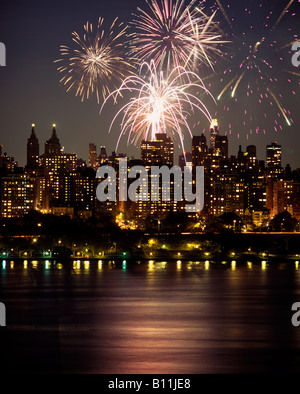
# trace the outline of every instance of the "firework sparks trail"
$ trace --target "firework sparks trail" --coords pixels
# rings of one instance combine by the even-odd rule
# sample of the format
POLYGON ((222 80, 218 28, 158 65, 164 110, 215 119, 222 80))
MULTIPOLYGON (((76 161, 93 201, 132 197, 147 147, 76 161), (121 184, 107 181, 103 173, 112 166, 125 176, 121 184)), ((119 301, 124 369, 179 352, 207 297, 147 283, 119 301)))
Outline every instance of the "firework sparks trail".
POLYGON ((76 95, 81 97, 82 101, 89 98, 95 93, 98 103, 100 103, 101 98, 105 98, 112 90, 119 86, 124 78, 131 73, 133 65, 126 58, 122 39, 127 35, 127 27, 122 23, 118 23, 118 18, 115 19, 106 33, 103 25, 105 20, 100 17, 96 29, 94 29, 93 24, 88 22, 84 26, 84 32, 82 37, 76 32, 72 32, 72 39, 76 46, 75 48, 61 45, 60 50, 62 58, 54 61, 64 64, 58 67, 58 71, 64 75, 59 82, 65 86, 67 91, 74 90, 76 95))
MULTIPOLYGON (((298 78, 299 74, 293 70, 289 70, 282 66, 285 55, 279 51, 287 47, 291 48, 292 43, 299 40, 299 36, 295 34, 291 37, 291 26, 282 25, 287 17, 293 18, 297 13, 291 10, 294 0, 289 1, 274 22, 275 11, 270 10, 264 15, 263 11, 263 4, 257 4, 256 14, 248 8, 244 8, 244 13, 235 19, 230 19, 220 0, 215 0, 221 15, 225 18, 226 22, 231 28, 229 39, 233 44, 223 56, 227 64, 221 75, 221 79, 213 86, 222 86, 216 94, 219 111, 214 116, 225 116, 230 111, 239 111, 244 114, 241 127, 247 130, 247 136, 255 130, 256 134, 261 129, 259 123, 269 117, 273 122, 274 131, 283 130, 284 125, 291 126, 293 122, 290 111, 285 108, 284 94, 281 86, 290 86, 289 93, 296 94, 293 89, 294 84, 299 85, 299 80, 284 77, 289 74, 298 78), (277 34, 276 27, 288 27, 288 33, 285 37, 281 32, 277 34), (244 29, 245 20, 251 24, 248 31, 241 34, 241 29, 244 29), (258 17, 258 9, 260 17, 264 17, 263 24, 259 26, 258 17), (289 44, 280 42, 287 37, 289 44)), ((219 78, 220 73, 216 73, 202 79, 219 78)), ((231 123, 228 131, 231 135, 231 123)))
POLYGON ((218 35, 216 32, 216 25, 213 20, 215 14, 208 16, 202 12, 199 12, 199 7, 194 7, 196 0, 192 0, 187 7, 184 0, 161 0, 160 5, 157 0, 152 0, 152 2, 147 1, 150 11, 148 12, 138 8, 139 13, 131 23, 135 30, 131 43, 131 54, 141 62, 154 60, 156 67, 161 66, 161 69, 166 69, 169 71, 176 67, 181 66, 187 69, 193 70, 198 63, 203 63, 212 67, 211 57, 212 55, 221 53, 219 46, 224 43, 218 27, 218 35))
POLYGON ((187 130, 192 137, 192 133, 186 118, 197 109, 211 124, 212 118, 206 106, 196 95, 192 93, 194 89, 201 90, 214 101, 213 97, 196 74, 179 66, 166 75, 162 71, 157 69, 153 60, 150 64, 145 62, 141 65, 139 75, 134 75, 126 78, 120 88, 110 94, 102 105, 100 112, 107 101, 111 96, 115 100, 118 95, 126 91, 135 94, 117 113, 111 122, 110 131, 118 116, 122 114, 121 127, 121 131, 117 143, 117 148, 122 137, 128 132, 128 143, 131 139, 134 144, 142 139, 149 140, 147 139, 155 140, 155 133, 164 133, 173 139, 177 139, 178 144, 184 152, 183 131, 187 130))
POLYGON ((278 18, 276 22, 272 28, 271 30, 274 30, 284 16, 286 12, 294 2, 294 0, 290 0, 290 1, 284 9, 278 18))
POLYGON ((227 22, 230 26, 232 28, 233 28, 230 20, 221 3, 219 0, 216 0, 216 2, 218 5, 225 18, 227 22))

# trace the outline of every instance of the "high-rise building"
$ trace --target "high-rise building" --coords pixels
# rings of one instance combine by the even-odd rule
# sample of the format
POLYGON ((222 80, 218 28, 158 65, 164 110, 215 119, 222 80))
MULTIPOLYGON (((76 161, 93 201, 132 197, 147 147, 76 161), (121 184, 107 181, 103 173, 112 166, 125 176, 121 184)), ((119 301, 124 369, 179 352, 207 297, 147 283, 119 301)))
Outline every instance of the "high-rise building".
POLYGON ((69 193, 66 188, 66 184, 61 183, 63 174, 75 172, 77 165, 77 155, 72 153, 63 153, 61 147, 58 137, 57 137, 55 125, 53 125, 52 135, 45 145, 45 153, 41 158, 43 173, 43 177, 39 177, 39 183, 37 196, 43 196, 42 205, 41 210, 48 211, 53 204, 57 204, 61 199, 62 189, 65 193, 69 193), (44 190, 40 189, 44 186, 44 190))
POLYGON ((213 119, 211 124, 210 127, 210 148, 213 150, 215 150, 216 146, 216 139, 219 133, 219 127, 217 119, 213 119))
POLYGON ((2 151, 3 145, 0 145, 0 168, 4 167, 3 166, 3 158, 2 151))
POLYGON ((98 163, 101 165, 105 163, 106 163, 107 159, 107 154, 105 146, 101 146, 100 149, 100 153, 98 157, 98 163))
POLYGON ((52 207, 58 207, 73 208, 75 213, 79 211, 92 212, 94 208, 95 188, 95 171, 90 168, 82 170, 83 169, 78 169, 75 171, 65 171, 67 170, 60 171, 56 179, 59 185, 58 192, 52 202, 52 207))
POLYGON ((203 134, 199 136, 193 136, 192 141, 192 165, 195 166, 200 166, 204 165, 206 156, 208 152, 208 148, 205 135, 203 134))
POLYGON ((164 165, 173 166, 174 154, 174 144, 172 140, 164 133, 159 133, 155 135, 155 140, 143 140, 141 147, 141 160, 147 165, 164 165))
POLYGON ((292 180, 278 179, 272 178, 274 179, 268 179, 267 190, 267 200, 266 205, 270 212, 271 219, 280 212, 288 211, 291 215, 295 217, 299 220, 300 214, 299 208, 300 206, 300 186, 299 182, 295 182, 292 180))
POLYGON ((87 211, 91 212, 94 210, 95 194, 95 171, 91 171, 91 169, 87 169, 83 171, 77 171, 74 176, 73 179, 74 184, 73 189, 73 195, 75 199, 75 204, 76 208, 82 211, 87 211))
POLYGON ((159 195, 158 201, 151 201, 151 182, 155 182, 154 175, 149 174, 151 166, 161 166, 165 165, 173 168, 174 152, 174 143, 166 134, 162 133, 155 134, 155 140, 143 140, 141 147, 141 161, 148 171, 148 197, 143 196, 145 201, 138 200, 136 217, 142 221, 143 221, 150 215, 156 214, 158 222, 162 218, 166 216, 169 212, 176 211, 177 207, 177 204, 172 196, 174 183, 171 179, 170 201, 163 200, 160 176, 158 181, 159 187, 158 195, 159 195))
POLYGON ((267 199, 267 185, 264 176, 255 172, 255 175, 247 180, 245 187, 245 206, 249 209, 253 211, 262 211, 266 207, 267 199))
POLYGON ((228 157, 228 140, 227 136, 216 135, 215 138, 215 145, 213 153, 213 155, 218 156, 224 159, 227 159, 228 157))
POLYGON ((244 190, 245 186, 244 182, 240 179, 237 171, 233 171, 229 168, 225 168, 218 171, 210 178, 205 191, 206 195, 205 202, 206 207, 206 212, 211 215, 218 216, 226 212, 234 212, 241 216, 244 212, 245 196, 244 190))
POLYGON ((273 142, 271 145, 267 145, 266 150, 266 167, 272 175, 276 175, 281 173, 282 172, 281 161, 281 156, 282 152, 281 145, 277 144, 277 142, 273 142))
POLYGON ((27 169, 37 169, 39 165, 39 143, 35 133, 35 126, 36 125, 32 124, 31 136, 28 138, 27 145, 27 166, 26 164, 27 169))
POLYGON ((285 207, 284 182, 281 180, 270 179, 268 180, 267 189, 267 208, 269 209, 270 213, 270 217, 272 218, 277 214, 284 211, 285 207))
POLYGON ((255 157, 256 157, 256 146, 254 145, 248 145, 246 149, 247 152, 250 156, 255 157))
POLYGON ((34 202, 34 209, 39 211, 42 212, 46 212, 49 208, 49 201, 47 201, 46 186, 46 179, 44 175, 42 174, 38 174, 35 181, 36 187, 34 202))
POLYGON ((293 182, 293 196, 292 203, 293 215, 299 222, 300 218, 300 182, 294 181, 293 182))
POLYGON ((95 169, 97 164, 97 148, 95 144, 94 143, 90 143, 89 146, 89 167, 91 167, 95 169))
POLYGON ((44 175, 48 174, 53 173, 51 174, 59 173, 59 171, 64 170, 71 172, 75 171, 75 170, 77 166, 77 155, 74 153, 62 153, 48 157, 46 156, 42 157, 43 161, 44 175))
POLYGON ((13 172, 16 167, 18 167, 18 163, 19 162, 15 161, 14 157, 8 156, 7 152, 4 152, 3 156, 2 153, 2 148, 3 146, 1 144, 0 157, 0 164, 1 164, 0 168, 2 168, 9 172, 13 172))
POLYGON ((34 204, 34 185, 35 179, 25 174, 10 174, 6 176, 1 178, 1 188, 0 192, 1 198, 1 217, 8 218, 15 217, 19 217, 29 212, 33 208, 34 204))
POLYGON ((61 145, 56 133, 56 126, 57 125, 53 124, 52 135, 50 139, 46 141, 45 146, 45 156, 57 155, 61 153, 61 145))
POLYGON ((179 160, 178 165, 183 171, 185 166, 190 167, 192 167, 192 153, 188 152, 186 152, 179 155, 179 160))
POLYGON ((255 172, 257 172, 259 169, 259 164, 258 160, 256 156, 256 146, 252 145, 248 145, 250 146, 247 146, 246 151, 244 154, 243 162, 245 166, 245 168, 248 174, 255 172))

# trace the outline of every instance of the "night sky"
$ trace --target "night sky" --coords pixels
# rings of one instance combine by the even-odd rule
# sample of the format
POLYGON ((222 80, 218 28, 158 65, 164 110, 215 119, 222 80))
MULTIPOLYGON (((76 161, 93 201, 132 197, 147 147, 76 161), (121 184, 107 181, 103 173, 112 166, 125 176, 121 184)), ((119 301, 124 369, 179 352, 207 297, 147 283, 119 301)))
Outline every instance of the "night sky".
MULTIPOLYGON (((105 145, 109 154, 115 149, 119 130, 115 128, 108 134, 109 125, 116 110, 108 105, 103 114, 99 114, 99 106, 94 98, 83 102, 71 92, 67 93, 59 83, 59 75, 54 60, 60 59, 59 45, 72 45, 71 34, 74 30, 80 32, 87 21, 96 23, 99 16, 110 22, 117 16, 123 21, 130 21, 138 6, 147 10, 146 0, 122 0, 49 1, 16 0, 0 2, 0 41, 6 45, 6 67, 0 67, 0 111, 1 115, 0 132, 0 143, 4 146, 3 150, 16 159, 21 166, 25 165, 27 139, 30 135, 32 122, 36 124, 36 132, 40 145, 40 154, 44 153, 44 143, 50 137, 53 123, 57 124, 57 133, 61 143, 67 153, 76 153, 86 161, 88 157, 88 145, 91 141, 99 147, 105 145)), ((294 123, 291 127, 284 127, 276 132, 267 124, 263 125, 267 131, 265 136, 262 132, 250 134, 246 140, 246 133, 241 130, 234 130, 234 120, 242 118, 243 114, 236 109, 219 118, 221 135, 227 129, 228 123, 232 122, 232 134, 229 138, 229 154, 236 154, 240 144, 245 151, 247 145, 256 144, 259 159, 265 160, 265 146, 274 141, 282 144, 283 150, 282 165, 290 164, 294 168, 300 167, 300 157, 299 153, 300 139, 299 85, 299 81, 294 76, 293 88, 297 95, 289 95, 290 86, 285 81, 283 68, 299 72, 291 63, 290 47, 286 47, 284 55, 284 65, 279 65, 277 71, 287 98, 286 105, 291 112, 294 123)), ((291 23, 290 29, 298 29, 293 34, 299 34, 299 1, 294 1, 293 10, 298 15, 290 22, 282 21, 282 27, 275 33, 285 40, 286 23, 291 23)), ((118 152, 125 152, 137 158, 140 156, 140 149, 134 146, 127 146, 127 139, 123 138, 118 152)), ((198 135, 210 126, 203 116, 200 124, 193 128, 193 134, 198 135)), ((259 8, 252 18, 253 25, 260 26, 263 15, 259 8)), ((230 3, 231 9, 236 16, 241 15, 236 2, 228 0, 225 4, 230 3)), ((284 8, 288 1, 276 1, 277 11, 284 8)), ((255 7, 258 1, 242 2, 244 6, 255 7)), ((185 138, 186 150, 191 150, 191 139, 185 138)), ((265 6, 276 2, 262 1, 265 6)), ((192 119, 191 128, 198 120, 192 119)), ((257 118, 261 119, 261 114, 257 112, 257 118)), ((249 38, 255 33, 249 31, 249 38)), ((215 107, 210 109, 213 116, 215 107)), ((219 83, 214 79, 214 87, 219 83)))

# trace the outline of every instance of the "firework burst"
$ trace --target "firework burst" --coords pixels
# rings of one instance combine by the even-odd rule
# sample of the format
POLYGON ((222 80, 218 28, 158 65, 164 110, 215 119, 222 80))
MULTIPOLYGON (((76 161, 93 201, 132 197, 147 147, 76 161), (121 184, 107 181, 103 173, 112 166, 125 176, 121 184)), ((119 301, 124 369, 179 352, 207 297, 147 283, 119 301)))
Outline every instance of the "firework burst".
POLYGON ((217 33, 216 25, 213 20, 215 14, 208 16, 195 6, 196 0, 192 0, 187 7, 184 0, 161 0, 160 5, 157 0, 152 0, 151 4, 147 1, 149 8, 149 13, 139 8, 138 9, 139 13, 132 22, 131 24, 135 30, 131 43, 131 51, 132 55, 142 62, 153 60, 157 68, 159 66, 164 70, 171 70, 176 67, 181 66, 187 69, 196 69, 199 63, 203 63, 212 67, 211 57, 215 54, 220 52, 219 46, 225 42, 221 39, 220 28, 217 33))
POLYGON ((120 88, 110 94, 103 104, 101 110, 108 99, 112 96, 116 101, 116 97, 126 91, 134 95, 116 114, 110 126, 110 131, 118 116, 122 114, 121 127, 121 131, 117 143, 117 148, 123 135, 128 134, 128 142, 136 143, 142 139, 149 140, 155 140, 155 133, 164 133, 173 139, 177 141, 184 152, 183 131, 187 130, 192 137, 192 134, 187 119, 190 114, 197 110, 205 116, 210 123, 212 119, 208 110, 204 103, 192 92, 195 90, 201 90, 214 101, 213 98, 197 75, 191 71, 187 71, 183 67, 179 66, 169 73, 165 73, 157 68, 153 60, 149 63, 143 63, 140 69, 139 75, 130 76, 124 80, 120 88))
POLYGON ((218 91, 214 91, 218 104, 218 108, 215 114, 221 121, 227 117, 226 113, 241 113, 241 123, 234 122, 229 123, 227 131, 231 134, 233 123, 239 132, 246 132, 247 140, 250 134, 266 133, 267 129, 266 124, 270 124, 270 119, 273 123, 272 129, 276 132, 282 131, 285 126, 290 126, 293 122, 290 111, 286 107, 286 98, 292 95, 296 95, 295 86, 300 84, 295 78, 295 70, 288 70, 293 68, 290 60, 292 55, 290 50, 293 42, 299 39, 299 35, 291 33, 292 29, 291 25, 285 22, 291 23, 296 14, 292 9, 293 0, 289 1, 284 8, 276 12, 271 8, 265 9, 263 4, 256 4, 255 10, 243 7, 237 19, 228 16, 230 6, 224 6, 217 0, 219 14, 224 16, 224 24, 230 28, 230 37, 227 39, 233 43, 224 54, 224 60, 225 68, 221 71, 212 75, 213 86, 222 86, 218 91))
POLYGON ((115 19, 106 33, 103 26, 104 22, 104 18, 99 18, 96 29, 93 24, 88 22, 84 26, 84 32, 82 37, 76 32, 72 32, 72 39, 76 46, 71 48, 66 46, 61 46, 60 50, 62 58, 55 61, 61 64, 57 69, 63 75, 59 82, 65 87, 67 91, 74 90, 76 95, 81 97, 82 101, 95 95, 98 103, 108 95, 111 91, 119 86, 124 78, 129 75, 132 69, 132 63, 127 60, 125 54, 123 38, 127 37, 127 27, 118 22, 118 18, 115 19))

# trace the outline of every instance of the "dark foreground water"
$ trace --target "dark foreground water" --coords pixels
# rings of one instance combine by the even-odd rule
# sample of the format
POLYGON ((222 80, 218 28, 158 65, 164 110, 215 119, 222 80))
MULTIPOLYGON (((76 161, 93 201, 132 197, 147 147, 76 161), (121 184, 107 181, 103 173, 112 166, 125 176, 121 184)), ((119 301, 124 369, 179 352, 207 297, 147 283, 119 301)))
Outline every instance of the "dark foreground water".
POLYGON ((13 262, 8 261, 0 265, 0 301, 5 303, 7 312, 6 327, 0 327, 0 340, 2 371, 31 373, 166 374, 237 373, 269 372, 290 373, 300 371, 300 327, 294 327, 291 322, 293 302, 300 302, 300 272, 294 264, 242 264, 228 262, 218 267, 208 263, 144 262, 72 262, 67 266, 36 262, 13 262))

